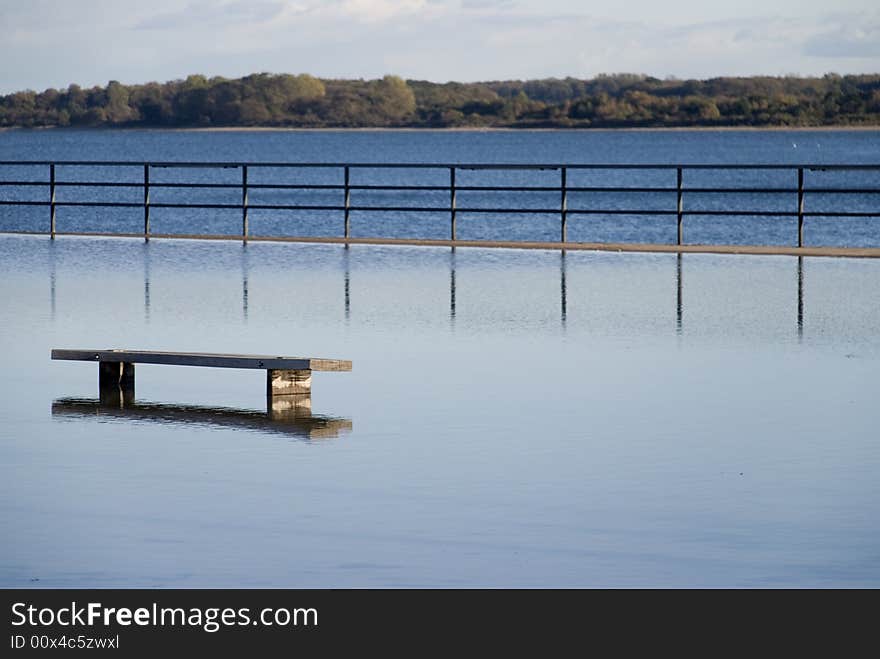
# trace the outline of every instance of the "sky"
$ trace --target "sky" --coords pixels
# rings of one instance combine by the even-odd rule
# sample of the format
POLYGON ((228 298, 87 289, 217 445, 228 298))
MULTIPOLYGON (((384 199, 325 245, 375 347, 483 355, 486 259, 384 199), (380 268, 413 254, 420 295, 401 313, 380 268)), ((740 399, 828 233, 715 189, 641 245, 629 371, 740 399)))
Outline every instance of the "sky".
POLYGON ((590 78, 602 73, 640 73, 657 77, 700 78, 748 75, 812 75, 880 72, 880 3, 874 0, 737 0, 730 2, 671 0, 606 0, 602 2, 565 0, 151 0, 0 0, 0 93, 54 87, 105 85, 110 80, 132 83, 178 79, 193 73, 236 77, 256 72, 307 73, 326 78, 373 78, 388 74, 437 82, 566 77, 590 78))

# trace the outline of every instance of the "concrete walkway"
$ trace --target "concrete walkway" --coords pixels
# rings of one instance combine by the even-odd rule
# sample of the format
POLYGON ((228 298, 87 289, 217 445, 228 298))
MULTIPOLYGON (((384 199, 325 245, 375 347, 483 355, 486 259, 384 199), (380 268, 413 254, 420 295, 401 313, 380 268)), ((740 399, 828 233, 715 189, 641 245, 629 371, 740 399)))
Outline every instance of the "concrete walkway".
MULTIPOLYGON (((381 238, 303 237, 275 237, 249 236, 247 242, 284 242, 301 243, 404 246, 460 247, 585 251, 631 252, 642 253, 694 253, 719 254, 775 255, 880 258, 880 247, 851 247, 732 245, 683 245, 636 243, 592 243, 570 242, 504 241, 381 238)), ((222 240, 243 241, 241 236, 223 235, 150 234, 150 239, 222 240)), ((77 232, 59 233, 55 236, 144 238, 143 234, 125 233, 95 233, 77 232)), ((42 232, 0 232, 9 235, 48 235, 42 232)))

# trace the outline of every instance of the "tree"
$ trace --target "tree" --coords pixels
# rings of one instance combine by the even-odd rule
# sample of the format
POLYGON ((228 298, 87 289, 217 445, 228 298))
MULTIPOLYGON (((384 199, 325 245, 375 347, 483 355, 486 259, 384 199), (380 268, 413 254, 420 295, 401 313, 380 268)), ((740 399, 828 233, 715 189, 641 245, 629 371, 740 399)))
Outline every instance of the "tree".
POLYGON ((399 123, 414 113, 416 108, 415 95, 404 80, 397 76, 387 75, 380 80, 374 82, 369 93, 369 100, 379 115, 383 117, 390 123, 399 123))
POLYGON ((126 123, 135 120, 138 116, 137 112, 133 110, 129 105, 130 92, 128 88, 114 80, 109 82, 106 90, 107 102, 106 111, 107 121, 114 123, 126 123))
POLYGON ((247 98, 241 102, 239 118, 241 123, 248 126, 257 126, 265 123, 271 118, 271 114, 264 104, 254 98, 247 98))

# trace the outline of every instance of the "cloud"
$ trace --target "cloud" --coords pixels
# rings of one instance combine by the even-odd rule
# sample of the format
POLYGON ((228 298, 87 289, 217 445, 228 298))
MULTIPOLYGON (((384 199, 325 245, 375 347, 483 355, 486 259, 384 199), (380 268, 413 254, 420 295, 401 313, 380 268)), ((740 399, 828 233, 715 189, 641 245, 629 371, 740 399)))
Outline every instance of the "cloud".
POLYGON ((428 9, 429 3, 425 0, 343 0, 339 5, 338 11, 341 15, 367 22, 380 22, 400 17, 423 13, 428 9))
POLYGON ((446 0, 258 0, 254 1, 238 0, 217 3, 204 0, 188 3, 183 8, 150 16, 136 23, 134 29, 171 30, 182 32, 221 28, 232 31, 236 30, 253 32, 254 28, 268 29, 291 25, 300 26, 305 24, 318 27, 332 23, 345 29, 347 23, 377 24, 410 17, 425 19, 442 13, 447 5, 446 0))
POLYGON ((462 0, 461 5, 462 9, 467 10, 508 10, 514 8, 516 4, 515 0, 462 0))
POLYGON ((218 3, 205 1, 189 3, 179 10, 154 15, 139 21, 134 25, 134 29, 159 30, 189 30, 194 26, 214 28, 229 25, 260 24, 274 19, 284 11, 288 4, 282 0, 261 0, 251 1, 237 0, 233 2, 218 3))
POLYGON ((857 22, 847 22, 839 24, 832 29, 821 32, 807 39, 804 45, 804 54, 815 57, 842 58, 880 58, 880 20, 875 17, 867 17, 857 22))

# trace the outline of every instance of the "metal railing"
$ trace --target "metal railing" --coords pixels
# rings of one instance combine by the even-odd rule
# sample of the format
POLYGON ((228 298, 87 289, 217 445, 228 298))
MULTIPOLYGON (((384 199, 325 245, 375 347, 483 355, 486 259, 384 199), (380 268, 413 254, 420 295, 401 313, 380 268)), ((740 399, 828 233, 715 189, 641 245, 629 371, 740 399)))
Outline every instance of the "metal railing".
POLYGON ((880 187, 805 187, 805 172, 829 172, 880 171, 880 165, 808 164, 793 165, 735 164, 597 164, 327 163, 251 162, 141 162, 119 161, 0 161, 0 167, 46 167, 46 180, 0 180, 0 206, 48 206, 48 235, 55 237, 57 230, 57 207, 143 208, 143 237, 148 241, 151 234, 151 209, 164 208, 189 209, 233 209, 241 211, 241 238, 247 241, 249 234, 249 210, 304 211, 340 211, 343 215, 342 237, 351 238, 351 212, 448 213, 450 240, 457 241, 457 217, 462 214, 553 214, 559 217, 559 243, 568 242, 568 217, 578 215, 672 216, 677 220, 677 245, 682 245, 684 218, 691 216, 797 217, 797 247, 804 246, 804 218, 835 217, 880 217, 880 207, 869 210, 807 211, 804 203, 808 194, 880 194, 880 187), (788 171, 797 182, 790 187, 705 187, 684 185, 684 173, 700 170, 759 171, 788 171), (684 207, 685 196, 708 194, 792 194, 792 210, 742 209, 701 209, 684 207), (569 173, 582 170, 668 171, 675 174, 675 186, 626 186, 570 185, 569 173), (577 208, 570 205, 570 193, 675 193, 676 204, 669 208, 577 208), (462 207, 457 204, 458 192, 557 193, 560 203, 554 207, 462 207), (559 177, 557 185, 462 185, 456 182, 457 172, 480 171, 558 171, 559 177), (358 170, 448 170, 448 185, 406 184, 352 184, 351 173, 358 170), (352 203, 352 191, 421 192, 448 192, 449 203, 441 206, 357 205, 352 203), (341 170, 343 183, 249 183, 248 172, 257 169, 316 169, 341 170), (283 204, 249 203, 249 190, 339 191, 340 204, 283 204), (151 192, 157 189, 240 189, 241 203, 151 202, 151 192), (241 171, 240 182, 161 182, 150 178, 155 169, 236 169, 241 171), (137 181, 79 181, 57 180, 56 167, 75 168, 102 167, 143 169, 142 179, 137 181), (131 188, 143 190, 143 202, 93 200, 59 201, 55 194, 62 187, 131 188), (49 186, 49 195, 47 200, 9 200, 1 193, 9 187, 49 186))

